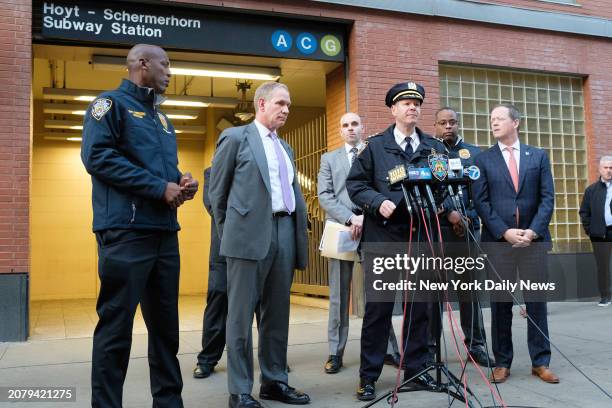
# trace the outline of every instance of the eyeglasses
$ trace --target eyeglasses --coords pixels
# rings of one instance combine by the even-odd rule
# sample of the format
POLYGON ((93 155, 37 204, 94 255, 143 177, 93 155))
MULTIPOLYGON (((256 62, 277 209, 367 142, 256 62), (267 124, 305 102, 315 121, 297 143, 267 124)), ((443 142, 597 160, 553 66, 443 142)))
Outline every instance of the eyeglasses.
POLYGON ((445 121, 447 120, 441 120, 443 121, 438 121, 437 124, 438 125, 445 127, 448 125, 452 126, 450 127, 455 126, 459 123, 458 122, 457 120, 451 120, 445 121))

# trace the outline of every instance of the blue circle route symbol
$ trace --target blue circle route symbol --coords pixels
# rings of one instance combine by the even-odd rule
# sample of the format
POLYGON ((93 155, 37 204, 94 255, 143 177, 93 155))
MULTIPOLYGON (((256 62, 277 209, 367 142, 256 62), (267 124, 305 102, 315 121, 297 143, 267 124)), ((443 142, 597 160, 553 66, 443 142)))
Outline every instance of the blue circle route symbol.
POLYGON ((272 33, 271 39, 274 49, 280 52, 285 52, 290 50, 292 46, 293 41, 291 35, 286 31, 282 30, 278 30, 272 33))

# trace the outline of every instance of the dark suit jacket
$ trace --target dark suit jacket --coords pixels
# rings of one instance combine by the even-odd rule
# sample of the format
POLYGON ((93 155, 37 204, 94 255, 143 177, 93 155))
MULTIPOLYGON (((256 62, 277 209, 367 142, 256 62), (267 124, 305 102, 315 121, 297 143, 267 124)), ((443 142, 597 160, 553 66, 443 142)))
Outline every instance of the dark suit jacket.
MULTIPOLYGON (((211 170, 209 194, 214 217, 221 240, 220 255, 228 257, 255 260, 265 259, 271 244, 273 217, 271 203, 271 192, 269 173, 264 147, 256 125, 252 123, 245 126, 228 128, 220 135, 211 170)), ((294 178, 292 182, 295 198, 295 239, 296 253, 295 268, 304 269, 308 263, 307 210, 298 180, 298 171, 294 167, 294 178)), ((293 164, 295 159, 292 149, 284 140, 280 139, 282 145, 293 164)))
POLYGON ((519 192, 516 192, 508 169, 499 146, 496 144, 477 156, 474 162, 481 170, 480 178, 473 182, 474 203, 478 214, 483 222, 482 241, 503 241, 503 233, 510 228, 517 228, 516 217, 516 212, 517 205, 519 210, 519 220, 518 229, 531 229, 539 235, 538 241, 551 242, 551 237, 548 228, 554 210, 554 186, 549 159, 543 150, 524 144, 520 144, 519 183, 519 192))
POLYGON ((607 189, 605 184, 599 180, 587 187, 584 194, 579 213, 581 218, 582 224, 586 234, 593 238, 606 238, 606 225, 604 211, 607 189))
POLYGON ((206 211, 207 209, 208 214, 212 216, 212 208, 209 195, 210 179, 211 167, 207 167, 204 171, 203 195, 203 201, 206 211))

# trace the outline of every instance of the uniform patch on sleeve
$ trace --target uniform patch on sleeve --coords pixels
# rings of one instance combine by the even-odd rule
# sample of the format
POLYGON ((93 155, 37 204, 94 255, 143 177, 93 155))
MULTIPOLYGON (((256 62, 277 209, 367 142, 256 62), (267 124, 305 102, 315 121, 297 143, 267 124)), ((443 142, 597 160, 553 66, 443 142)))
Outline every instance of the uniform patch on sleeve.
POLYGON ((91 114, 96 120, 100 120, 110 109, 112 105, 112 100, 107 98, 98 98, 92 103, 91 114))

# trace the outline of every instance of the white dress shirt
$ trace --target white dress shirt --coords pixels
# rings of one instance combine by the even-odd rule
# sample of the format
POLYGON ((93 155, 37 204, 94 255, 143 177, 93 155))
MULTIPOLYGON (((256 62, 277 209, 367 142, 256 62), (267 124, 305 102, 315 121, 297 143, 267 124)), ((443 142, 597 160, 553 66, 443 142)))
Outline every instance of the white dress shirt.
MULTIPOLYGON (((517 139, 513 145, 511 146, 517 166, 517 174, 519 174, 520 164, 520 141, 517 139)), ((510 157, 509 152, 505 150, 508 146, 498 141, 498 145, 502 153, 502 154, 507 166, 508 166, 510 157)))
MULTIPOLYGON (((262 141, 267 161, 271 191, 271 196, 272 212, 288 211, 283 200, 280 175, 279 170, 279 164, 274 146, 274 142, 270 135, 272 132, 255 119, 254 122, 257 128, 262 141)), ((285 159, 288 172, 288 179, 291 187, 294 179, 294 173, 293 164, 284 148, 282 148, 283 155, 285 159)), ((295 195, 292 187, 291 192, 293 203, 295 203, 295 195)))
POLYGON ((351 150, 353 147, 357 148, 357 152, 361 149, 362 145, 361 141, 360 143, 355 146, 351 146, 350 144, 346 143, 345 144, 345 149, 347 156, 348 161, 349 163, 349 167, 351 166, 353 158, 353 156, 357 154, 358 153, 353 153, 352 154, 351 150))
MULTIPOLYGON (((406 150, 405 149, 407 142, 405 139, 407 135, 405 135, 399 130, 396 125, 393 132, 396 142, 402 150, 406 150)), ((415 129, 410 136, 410 142, 414 153, 416 151, 420 143, 420 139, 415 129)))

